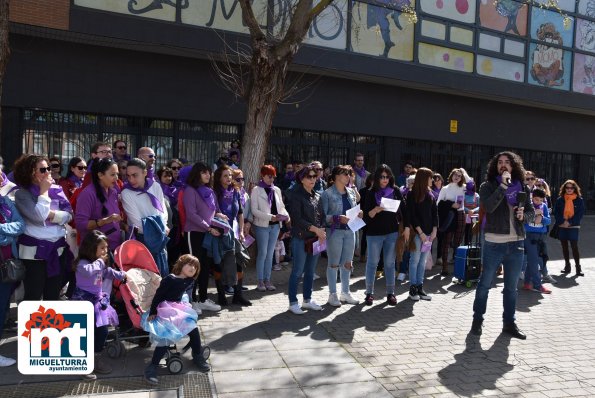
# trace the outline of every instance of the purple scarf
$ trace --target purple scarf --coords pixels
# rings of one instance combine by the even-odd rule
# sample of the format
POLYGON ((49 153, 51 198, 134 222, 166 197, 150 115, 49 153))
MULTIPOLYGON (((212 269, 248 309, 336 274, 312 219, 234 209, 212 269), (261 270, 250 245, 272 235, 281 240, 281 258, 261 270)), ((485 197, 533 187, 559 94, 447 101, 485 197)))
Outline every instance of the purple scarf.
POLYGON ((241 186, 240 191, 240 202, 243 209, 245 207, 246 199, 246 192, 243 186, 242 188, 241 186))
MULTIPOLYGON (((513 207, 518 205, 517 197, 517 193, 522 191, 522 186, 520 182, 521 181, 517 181, 513 180, 511 184, 508 187, 505 193, 507 200, 508 204, 513 207)), ((499 184, 503 183, 502 182, 502 177, 497 175, 496 179, 499 184)))
POLYGON ((145 180, 144 188, 135 188, 131 186, 128 182, 125 188, 140 193, 137 195, 141 195, 142 193, 146 193, 150 200, 153 207, 163 213, 164 211, 160 201, 158 200, 156 196, 149 192, 148 193, 148 189, 153 185, 155 181, 147 176, 145 180))
POLYGON ((268 194, 268 199, 269 207, 273 206, 272 205, 272 202, 274 198, 274 189, 273 191, 274 184, 268 185, 262 180, 260 180, 258 184, 258 186, 266 190, 268 189, 267 196, 268 194))
POLYGON ((82 186, 83 180, 84 179, 79 178, 75 175, 74 174, 69 177, 69 180, 73 182, 76 188, 80 188, 82 186))
POLYGON ((354 165, 353 168, 354 171, 362 178, 366 178, 366 171, 364 166, 363 166, 360 168, 359 168, 354 165))
POLYGON ((223 188, 220 191, 221 195, 220 196, 220 209, 230 209, 232 205, 234 198, 235 189, 234 189, 233 185, 230 185, 227 189, 223 188))
POLYGON ((161 182, 159 182, 160 185, 162 189, 164 195, 168 198, 170 203, 172 207, 175 207, 177 204, 178 189, 177 188, 174 184, 168 185, 161 182))
POLYGON ((439 194, 441 190, 441 188, 433 187, 432 190, 432 194, 437 201, 439 194))
MULTIPOLYGON (((70 204, 63 191, 62 187, 58 185, 52 184, 48 192, 48 195, 51 200, 50 210, 56 210, 67 211, 72 213, 72 208, 70 204)), ((40 188, 38 185, 32 184, 28 189, 31 194, 37 198, 40 194, 40 188)))
POLYGON ((210 210, 216 211, 217 207, 216 204, 216 200, 214 192, 211 188, 205 185, 201 185, 201 186, 197 188, 197 190, 199 194, 207 206, 210 210))
POLYGON ((375 192, 375 197, 377 205, 380 205, 382 197, 393 199, 394 197, 394 189, 390 187, 386 186, 388 187, 380 189, 379 190, 375 192))

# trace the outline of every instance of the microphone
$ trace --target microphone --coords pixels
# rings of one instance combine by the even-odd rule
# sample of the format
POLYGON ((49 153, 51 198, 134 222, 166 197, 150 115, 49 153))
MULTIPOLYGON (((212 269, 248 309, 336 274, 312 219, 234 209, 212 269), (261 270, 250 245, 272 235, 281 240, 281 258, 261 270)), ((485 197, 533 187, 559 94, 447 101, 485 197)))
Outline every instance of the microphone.
POLYGON ((525 202, 527 198, 527 193, 524 191, 519 191, 516 196, 518 207, 519 209, 523 209, 524 207, 525 202))
POLYGON ((511 185, 511 178, 506 178, 505 182, 507 185, 511 185))

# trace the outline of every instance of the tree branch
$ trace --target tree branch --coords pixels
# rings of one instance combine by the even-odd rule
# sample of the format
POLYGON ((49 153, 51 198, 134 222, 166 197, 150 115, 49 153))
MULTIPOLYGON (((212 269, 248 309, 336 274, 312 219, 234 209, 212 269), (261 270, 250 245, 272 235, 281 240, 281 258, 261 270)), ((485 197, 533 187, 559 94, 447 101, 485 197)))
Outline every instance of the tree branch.
MULTIPOLYGON (((288 16, 291 20, 290 24, 282 40, 274 49, 275 58, 279 60, 284 58, 293 56, 297 51, 315 15, 311 15, 313 0, 299 0, 299 1, 292 16, 288 16)), ((326 2, 330 0, 323 0, 326 2)))
POLYGON ((256 41, 265 39, 266 38, 265 34, 262 30, 255 16, 250 0, 239 0, 240 6, 242 10, 242 14, 244 22, 246 23, 249 29, 252 40, 256 41))
POLYGON ((311 9, 310 14, 311 18, 313 19, 321 13, 325 8, 331 4, 334 0, 321 0, 316 6, 311 9))

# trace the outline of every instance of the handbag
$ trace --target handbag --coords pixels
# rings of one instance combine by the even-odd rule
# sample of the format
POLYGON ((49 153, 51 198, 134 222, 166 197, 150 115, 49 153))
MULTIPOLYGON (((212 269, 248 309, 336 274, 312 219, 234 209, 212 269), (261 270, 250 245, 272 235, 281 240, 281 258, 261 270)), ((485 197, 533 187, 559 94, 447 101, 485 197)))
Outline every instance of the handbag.
POLYGON ((304 248, 306 253, 309 254, 313 254, 314 250, 313 246, 314 242, 318 241, 318 239, 319 238, 315 237, 313 238, 312 238, 305 240, 304 244, 305 246, 304 248))
POLYGON ((2 283, 13 283, 21 281, 25 278, 25 266, 21 260, 17 258, 5 259, 0 249, 0 257, 1 261, 0 266, 0 278, 2 283))
POLYGON ((559 227, 558 225, 554 225, 551 230, 549 234, 550 237, 555 239, 559 239, 559 227))

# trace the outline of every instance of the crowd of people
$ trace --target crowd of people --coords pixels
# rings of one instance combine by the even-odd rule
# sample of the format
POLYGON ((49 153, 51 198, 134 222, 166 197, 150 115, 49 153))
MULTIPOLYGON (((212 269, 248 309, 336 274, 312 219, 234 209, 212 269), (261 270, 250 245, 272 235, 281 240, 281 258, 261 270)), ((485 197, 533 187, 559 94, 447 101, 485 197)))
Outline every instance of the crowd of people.
MULTIPOLYGON (((126 281, 126 273, 113 268, 112 252, 127 239, 135 239, 146 245, 159 268, 162 279, 146 321, 154 321, 162 304, 186 302, 196 316, 205 311, 218 311, 229 304, 227 294, 232 295, 231 305, 249 306, 253 304, 244 295, 244 278, 249 250, 253 251, 258 292, 275 291, 273 272, 292 262, 288 285, 288 311, 297 315, 323 308, 312 296, 319 256, 327 257, 328 306, 357 305, 360 301, 350 293, 350 280, 356 256, 365 266, 365 305, 375 304, 375 283, 380 274, 385 276, 387 305, 396 306, 395 285, 409 277, 409 300, 432 300, 424 287, 425 271, 433 264, 432 247, 436 247, 436 265, 441 266, 441 276, 450 276, 455 252, 460 245, 480 244, 483 268, 476 292, 471 333, 480 335, 489 291, 496 274, 504 274, 504 331, 516 337, 526 338, 514 322, 518 278, 524 278, 523 289, 552 293, 542 283, 556 283, 547 268, 547 233, 561 241, 565 262, 564 273, 572 272, 568 242, 574 259, 576 275, 582 276, 578 244, 580 225, 585 209, 579 185, 571 179, 563 183, 554 202, 547 181, 524 169, 522 160, 513 152, 501 152, 489 162, 485 182, 474 181, 462 167, 451 170, 446 178, 428 168, 406 163, 398 176, 384 163, 371 172, 366 169, 364 155, 357 153, 352 165, 334 165, 325 169, 320 161, 286 163, 283 176, 271 165, 262 165, 259 182, 248 186, 239 165, 241 153, 238 142, 211 167, 202 161, 190 164, 174 158, 155 171, 156 157, 153 148, 141 147, 134 158, 127 151, 127 143, 119 139, 111 145, 101 142, 93 144, 89 161, 77 156, 69 160, 64 174, 60 158, 25 153, 14 163, 10 175, 0 174, 0 248, 4 259, 19 257, 27 269, 22 285, 24 300, 89 300, 96 306, 95 352, 98 356, 104 347, 109 326, 117 323, 117 316, 109 303, 112 280, 126 281), (211 277, 217 289, 216 301, 208 296, 208 288, 211 277), (354 228, 348 213, 363 220, 363 229, 354 228), (297 298, 301 281, 302 299, 297 298)), ((210 368, 200 353, 201 344, 195 321, 183 331, 190 336, 194 362, 201 372, 210 368)), ((0 325, 4 325, 11 297, 18 283, 0 283, 0 325)), ((157 383, 156 366, 166 352, 158 346, 144 376, 150 383, 157 383)), ((97 356, 94 373, 110 373, 112 368, 97 356)), ((15 360, 0 356, 0 366, 13 365, 15 360)))

